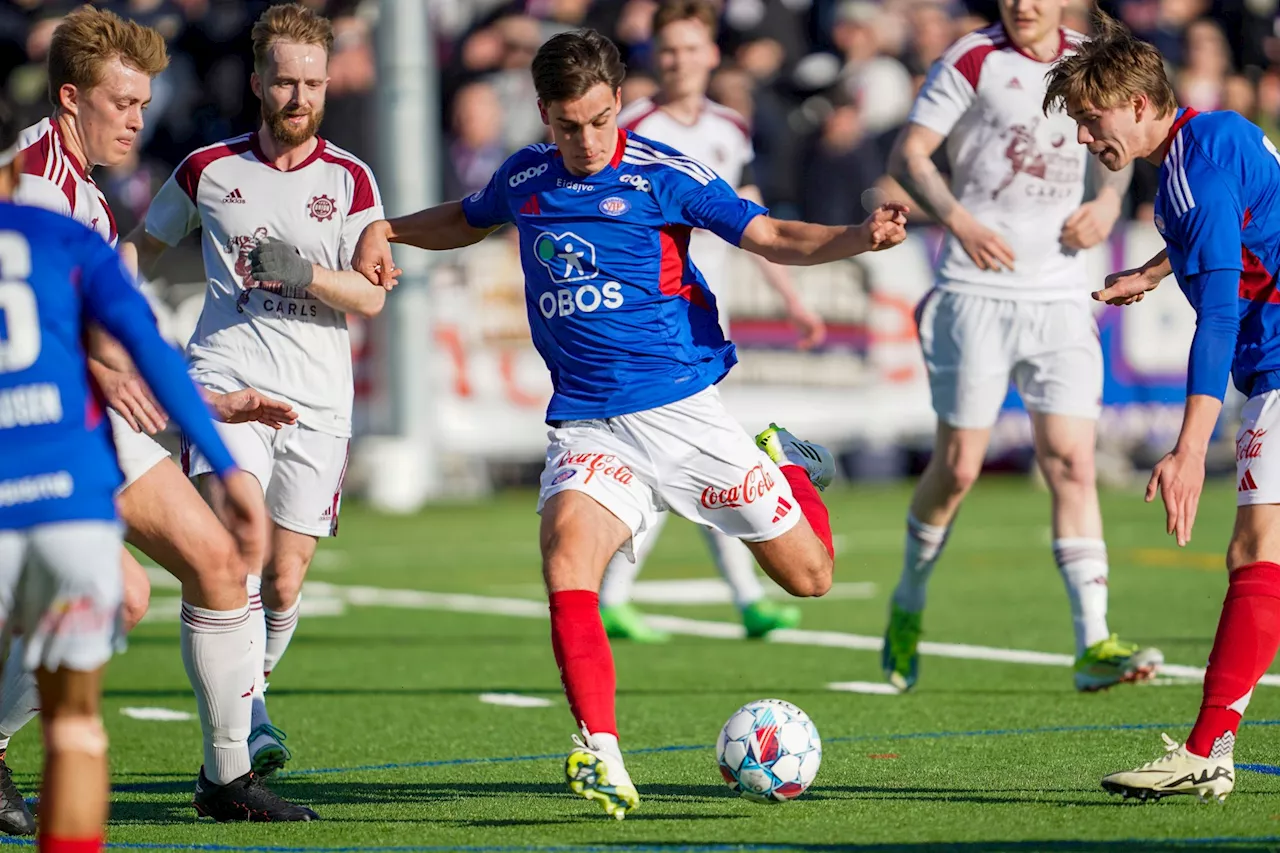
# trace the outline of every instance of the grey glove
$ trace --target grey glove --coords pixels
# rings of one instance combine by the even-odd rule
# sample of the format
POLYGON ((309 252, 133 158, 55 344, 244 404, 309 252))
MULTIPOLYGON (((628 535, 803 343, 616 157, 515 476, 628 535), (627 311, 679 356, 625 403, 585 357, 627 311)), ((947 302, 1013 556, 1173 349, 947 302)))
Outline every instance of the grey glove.
POLYGON ((252 277, 258 282, 278 282, 286 287, 305 288, 312 283, 314 270, 311 262, 301 257, 295 247, 278 239, 267 237, 252 250, 249 256, 252 277))

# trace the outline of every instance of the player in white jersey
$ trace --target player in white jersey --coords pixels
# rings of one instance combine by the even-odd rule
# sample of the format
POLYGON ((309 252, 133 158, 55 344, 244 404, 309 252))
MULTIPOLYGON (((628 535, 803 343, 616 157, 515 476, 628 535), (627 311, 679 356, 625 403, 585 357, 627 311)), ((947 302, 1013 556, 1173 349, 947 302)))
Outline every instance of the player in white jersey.
MULTIPOLYGON (((662 90, 654 98, 642 97, 628 104, 618 115, 618 126, 670 146, 710 167, 743 197, 761 203, 752 168, 754 154, 749 128, 740 114, 707 98, 708 79, 721 60, 715 40, 719 14, 709 0, 666 0, 655 10, 652 27, 662 90)), ((751 553, 741 541, 706 526, 702 531, 720 573, 729 587, 748 636, 761 637, 778 628, 795 627, 800 621, 800 610, 794 606, 782 606, 766 598, 751 553)), ((663 512, 634 549, 634 559, 620 552, 610 562, 600 589, 601 617, 609 636, 643 642, 665 642, 669 635, 651 626, 630 602, 632 587, 670 515, 663 512)), ((822 322, 798 297, 786 269, 755 255, 749 255, 783 301, 788 317, 799 333, 801 348, 819 345, 826 333, 822 322)), ((711 233, 698 228, 690 238, 690 254, 715 296, 726 338, 730 337, 725 289, 730 246, 711 233)))
POLYGON ((893 595, 882 660, 885 676, 902 691, 913 687, 918 677, 918 647, 927 582, 961 502, 981 470, 991 431, 1012 379, 1030 413, 1037 459, 1052 495, 1053 552, 1070 599, 1076 646, 1075 686, 1089 691, 1150 677, 1162 658, 1158 651, 1122 643, 1108 631, 1106 617, 1108 564, 1094 474, 1095 425, 1101 409, 1103 361, 1089 300, 1083 251, 1105 240, 1118 217, 1130 173, 1112 174, 1076 142, 1074 125, 1065 115, 1043 116, 1045 75, 1053 62, 1072 51, 1083 37, 1060 27, 1064 0, 1000 0, 1001 23, 962 38, 933 65, 890 159, 890 171, 925 209, 950 231, 936 286, 916 310, 938 425, 933 454, 917 486, 909 509, 903 571, 893 595), (952 174, 949 188, 931 159, 944 140, 952 174), (1086 170, 1092 170, 1098 198, 1082 205, 1086 170))
MULTIPOLYGON (((295 807, 258 785, 250 773, 247 745, 251 703, 244 690, 252 681, 250 606, 245 585, 246 561, 228 532, 175 465, 168 452, 145 433, 162 430, 167 420, 121 346, 103 332, 91 327, 89 368, 107 403, 118 460, 126 480, 117 496, 119 512, 128 527, 127 540, 161 564, 182 583, 181 641, 183 662, 196 695, 204 736, 204 756, 208 777, 224 788, 231 819, 244 819, 256 812, 282 819, 295 807)), ((86 6, 68 15, 54 32, 49 55, 50 96, 55 114, 22 132, 19 142, 24 171, 14 201, 55 210, 92 228, 114 245, 117 233, 110 208, 89 175, 94 166, 115 166, 127 157, 142 126, 152 78, 168 64, 162 36, 153 30, 124 20, 110 12, 86 6)), ((11 784, 2 756, 11 736, 31 719, 40 705, 34 679, 16 664, 23 652, 21 638, 13 643, 0 698, 0 831, 31 831, 30 815, 11 784)), ((205 394, 217 418, 230 421, 261 420, 268 429, 293 419, 289 406, 248 389, 232 394, 205 394)), ((124 629, 130 629, 148 609, 149 583, 141 566, 124 550, 124 629)), ((126 265, 136 269, 136 255, 123 246, 126 265)))
MULTIPOLYGON (((351 428, 353 397, 352 365, 346 313, 372 317, 382 310, 386 293, 349 268, 351 256, 363 227, 383 216, 373 172, 362 162, 315 135, 323 117, 327 61, 334 37, 329 22, 296 3, 269 8, 253 27, 253 91, 261 99, 262 124, 257 131, 194 151, 183 161, 154 198, 144 223, 128 238, 138 246, 141 267, 148 269, 163 251, 199 227, 209 291, 187 352, 196 383, 219 393, 253 386, 289 402, 298 413, 298 422, 277 432, 252 424, 220 426, 221 435, 242 467, 259 478, 274 525, 266 566, 251 567, 251 592, 261 594, 266 622, 256 621, 265 643, 257 661, 250 751, 256 771, 264 776, 282 767, 290 754, 267 714, 261 688, 287 648, 297 623, 302 583, 320 538, 336 534, 351 428)), ((206 459, 183 447, 187 474, 215 488, 206 459)))

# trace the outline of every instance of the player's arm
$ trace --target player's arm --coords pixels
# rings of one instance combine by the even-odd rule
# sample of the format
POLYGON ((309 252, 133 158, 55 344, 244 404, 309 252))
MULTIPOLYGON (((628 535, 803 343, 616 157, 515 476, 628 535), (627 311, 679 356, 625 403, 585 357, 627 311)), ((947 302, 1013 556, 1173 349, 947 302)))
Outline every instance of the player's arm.
POLYGON ((1111 171, 1096 157, 1090 155, 1089 162, 1090 176, 1096 189, 1095 198, 1075 210, 1064 224, 1060 238, 1065 247, 1073 249, 1089 249, 1107 239, 1120 215, 1125 194, 1131 182, 1133 169, 1131 164, 1116 172, 1111 171))
POLYGON ((906 215, 910 209, 900 203, 889 202, 879 208, 859 225, 829 226, 799 221, 781 220, 765 215, 755 216, 741 233, 740 247, 777 264, 796 265, 814 265, 838 260, 871 251, 879 251, 896 245, 905 239, 906 215))
POLYGON ((258 282, 279 282, 286 287, 304 289, 321 301, 337 310, 370 318, 379 314, 385 303, 385 290, 371 288, 369 279, 355 270, 333 270, 304 259, 294 246, 273 237, 258 243, 250 254, 251 274, 258 282))
MULTIPOLYGON (((753 253, 752 258, 756 263, 767 285, 782 299, 788 319, 800 334, 799 349, 808 349, 820 345, 826 337, 826 328, 823 320, 806 306, 796 290, 791 276, 787 269, 753 253)), ((763 204, 762 195, 753 183, 738 188, 738 195, 757 204, 763 204)))
POLYGON ((395 267, 389 245, 395 243, 427 250, 440 251, 455 249, 475 244, 500 226, 476 227, 469 222, 461 201, 450 201, 406 216, 372 222, 364 230, 360 236, 352 262, 352 267, 369 281, 379 285, 388 290, 395 285, 399 270, 395 267))
POLYGON ((1141 301, 1147 292, 1156 288, 1173 271, 1167 255, 1167 250, 1163 249, 1155 256, 1137 268, 1114 273, 1106 277, 1103 289, 1092 294, 1095 300, 1114 305, 1128 305, 1141 301))
POLYGON ((146 221, 137 225, 121 244, 121 254, 124 258, 126 250, 135 258, 133 272, 149 278, 161 256, 171 246, 163 240, 147 232, 146 221))

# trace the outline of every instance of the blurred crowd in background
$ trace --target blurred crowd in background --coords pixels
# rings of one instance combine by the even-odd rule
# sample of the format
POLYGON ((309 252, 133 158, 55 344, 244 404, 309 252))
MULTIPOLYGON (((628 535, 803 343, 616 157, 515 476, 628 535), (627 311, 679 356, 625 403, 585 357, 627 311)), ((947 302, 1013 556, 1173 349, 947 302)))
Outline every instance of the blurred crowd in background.
MULTIPOLYGON (((994 0, 720 0, 722 65, 712 79, 711 97, 741 112, 753 129, 758 183, 774 214, 836 224, 862 219, 862 191, 876 185, 893 192, 884 173, 888 151, 930 66, 957 37, 999 19, 994 0)), ((652 93, 657 86, 651 66, 653 0, 423 0, 429 8, 440 75, 443 195, 453 199, 477 190, 510 152, 544 138, 528 68, 539 45, 556 32, 590 25, 617 41, 630 68, 623 101, 652 93)), ((160 30, 169 42, 171 66, 155 83, 142 144, 132 162, 97 177, 126 231, 145 211, 153 192, 185 154, 198 146, 255 128, 259 107, 248 86, 252 63, 248 32, 267 0, 121 0, 101 5, 160 30)), ((1182 103, 1201 110, 1234 109, 1256 122, 1280 145, 1280 19, 1276 0, 1123 0, 1103 7, 1161 49, 1182 103)), ((323 135, 376 165, 377 67, 374 38, 379 0, 302 0, 333 18, 336 34, 323 135)), ((44 63, 53 28, 73 4, 61 0, 0 0, 0 82, 31 124, 49 113, 44 63)), ((1126 214, 1149 219, 1156 172, 1147 166, 1135 177, 1126 214)), ((1070 0, 1065 25, 1088 32, 1089 0, 1070 0)))

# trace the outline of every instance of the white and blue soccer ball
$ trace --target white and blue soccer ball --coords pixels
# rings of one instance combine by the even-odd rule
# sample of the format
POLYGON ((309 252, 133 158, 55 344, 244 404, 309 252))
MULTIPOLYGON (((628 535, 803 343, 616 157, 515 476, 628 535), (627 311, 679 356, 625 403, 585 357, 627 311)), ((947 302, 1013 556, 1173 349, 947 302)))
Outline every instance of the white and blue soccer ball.
POLYGON ((745 798, 757 802, 785 802, 800 796, 813 782, 821 765, 822 747, 817 728, 807 714, 795 705, 779 699, 763 699, 744 705, 731 716, 720 732, 716 750, 721 773, 730 788, 745 798))

